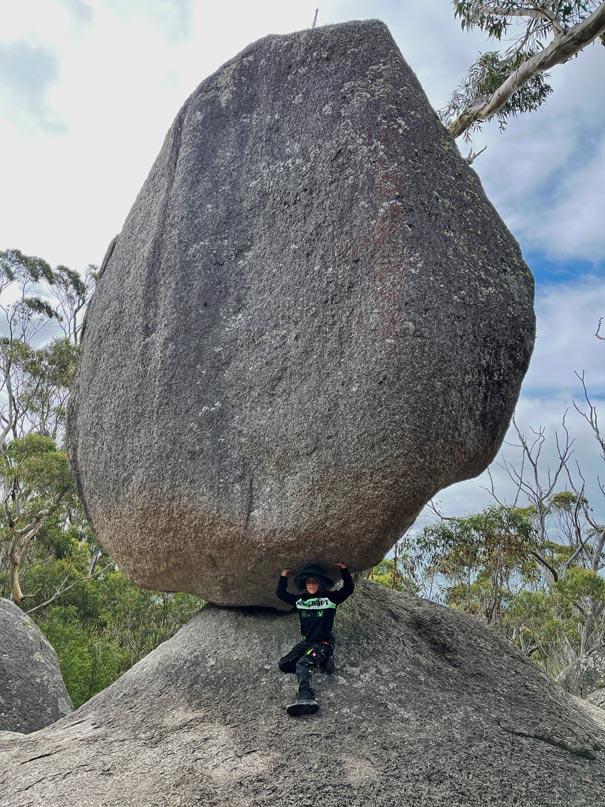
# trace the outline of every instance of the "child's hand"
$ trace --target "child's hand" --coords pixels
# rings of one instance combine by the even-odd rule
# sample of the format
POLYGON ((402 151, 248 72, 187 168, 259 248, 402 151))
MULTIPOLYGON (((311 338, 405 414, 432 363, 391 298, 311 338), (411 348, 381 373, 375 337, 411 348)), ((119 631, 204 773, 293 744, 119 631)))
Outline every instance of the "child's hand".
POLYGON ((343 569, 347 569, 347 565, 341 562, 338 562, 334 564, 335 567, 342 570, 343 569))
POLYGON ((294 570, 287 568, 286 568, 282 570, 281 575, 281 576, 286 577, 293 575, 295 573, 294 570))

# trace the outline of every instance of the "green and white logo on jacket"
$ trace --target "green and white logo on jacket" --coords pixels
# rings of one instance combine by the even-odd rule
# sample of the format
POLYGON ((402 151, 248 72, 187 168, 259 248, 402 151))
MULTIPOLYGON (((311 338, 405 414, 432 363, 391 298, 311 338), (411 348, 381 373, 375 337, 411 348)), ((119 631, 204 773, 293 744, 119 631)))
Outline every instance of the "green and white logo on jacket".
POLYGON ((315 610, 336 609, 337 605, 327 598, 316 598, 304 599, 300 598, 296 603, 296 608, 304 610, 315 610))

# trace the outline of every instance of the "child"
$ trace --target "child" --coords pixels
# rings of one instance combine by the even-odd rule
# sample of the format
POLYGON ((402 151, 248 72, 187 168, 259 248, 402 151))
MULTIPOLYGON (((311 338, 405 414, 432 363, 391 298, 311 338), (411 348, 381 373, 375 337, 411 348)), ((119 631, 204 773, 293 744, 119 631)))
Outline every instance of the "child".
POLYGON ((290 652, 280 659, 279 668, 284 672, 296 672, 299 682, 298 697, 296 702, 287 707, 288 714, 295 715, 316 713, 319 708, 311 682, 311 668, 322 666, 329 674, 334 671, 333 651, 335 642, 332 631, 337 605, 343 602, 354 592, 354 583, 346 565, 342 563, 336 563, 335 567, 340 569, 343 581, 343 588, 335 591, 330 590, 334 583, 319 566, 308 566, 295 577, 295 584, 301 593, 300 597, 287 592, 288 577, 295 573, 290 569, 284 569, 281 574, 276 593, 278 598, 291 605, 295 605, 299 613, 302 641, 295 645, 290 652))

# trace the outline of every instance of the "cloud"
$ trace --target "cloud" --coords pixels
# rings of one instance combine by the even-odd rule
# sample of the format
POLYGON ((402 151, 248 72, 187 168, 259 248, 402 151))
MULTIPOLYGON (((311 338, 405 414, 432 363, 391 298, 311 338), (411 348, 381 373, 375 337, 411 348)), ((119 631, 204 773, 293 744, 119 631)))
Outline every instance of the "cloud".
POLYGON ((94 11, 91 5, 85 0, 58 0, 80 24, 88 25, 92 23, 94 19, 94 11))
MULTIPOLYGON (((598 486, 598 477, 605 480, 605 465, 594 434, 586 421, 574 406, 574 401, 580 410, 587 411, 582 385, 575 373, 584 371, 587 390, 591 400, 603 413, 605 406, 605 343, 594 336, 596 324, 605 311, 605 287, 595 276, 583 276, 568 283, 539 287, 536 303, 538 332, 535 349, 516 410, 516 423, 530 442, 534 440, 538 431, 543 428, 546 439, 541 454, 540 465, 543 482, 554 473, 559 463, 556 435, 563 442, 565 435, 562 423, 564 417, 573 444, 573 454, 569 466, 579 486, 578 465, 587 481, 586 494, 601 518, 605 519, 605 502, 598 486)), ((453 485, 435 496, 440 508, 446 515, 462 515, 480 511, 495 502, 489 491, 491 485, 489 474, 485 472, 477 478, 453 485)), ((514 503, 517 490, 505 467, 521 468, 522 455, 515 427, 511 424, 499 454, 489 468, 498 498, 509 503, 514 503)), ((559 479, 558 490, 568 489, 569 481, 565 472, 559 479)), ((425 513, 414 529, 419 528, 435 516, 425 513)), ((526 504, 525 498, 521 497, 520 503, 526 504)))
POLYGON ((148 0, 143 4, 138 0, 106 0, 106 6, 116 15, 132 23, 139 19, 152 19, 170 42, 175 43, 182 42, 190 38, 193 28, 193 13, 192 6, 193 0, 152 0, 148 0))
POLYGON ((605 176, 605 109, 602 74, 605 55, 600 48, 591 46, 576 59, 554 69, 552 77, 553 94, 539 110, 512 120, 502 135, 494 123, 486 125, 483 133, 475 138, 475 144, 488 144, 488 150, 474 164, 492 201, 526 250, 539 251, 553 260, 563 261, 570 259, 599 262, 605 254, 605 231, 600 214, 605 176))
POLYGON ((523 386, 523 396, 536 397, 557 392, 568 397, 569 405, 578 388, 577 372, 584 372, 594 395, 605 398, 605 343, 594 336, 600 317, 605 316, 605 285, 600 277, 592 275, 585 275, 566 283, 539 287, 536 300, 537 330, 536 344, 530 367, 523 386))
POLYGON ((0 44, 0 105, 9 114, 20 119, 26 125, 38 125, 51 132, 60 132, 65 130, 65 126, 55 114, 47 99, 48 88, 58 79, 58 63, 56 55, 48 48, 33 46, 24 40, 0 44))
POLYGON ((557 184, 551 204, 551 213, 547 218, 535 223, 535 227, 532 233, 527 235, 527 241, 531 244, 540 243, 549 245, 549 253, 566 259, 572 255, 596 262, 602 261, 605 254, 605 228, 603 224, 603 199, 605 184, 605 133, 596 142, 585 146, 577 146, 581 151, 579 165, 570 171, 564 173, 557 184))

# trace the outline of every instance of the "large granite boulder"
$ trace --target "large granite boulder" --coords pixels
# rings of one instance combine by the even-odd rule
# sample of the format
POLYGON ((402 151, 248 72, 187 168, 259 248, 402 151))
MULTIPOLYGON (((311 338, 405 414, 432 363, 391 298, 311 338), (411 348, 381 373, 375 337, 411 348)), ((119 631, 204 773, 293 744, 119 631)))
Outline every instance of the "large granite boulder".
POLYGON ((274 604, 275 579, 282 567, 343 561, 356 571, 376 565, 436 490, 480 473, 495 456, 511 416, 533 344, 532 279, 516 243, 485 196, 475 173, 465 164, 382 22, 356 22, 260 40, 204 81, 181 109, 121 232, 109 250, 87 316, 69 422, 69 445, 78 485, 97 537, 131 579, 150 588, 189 591, 218 604, 274 604))
POLYGON ((72 705, 63 681, 57 657, 52 647, 32 620, 23 611, 10 601, 0 598, 0 732, 12 732, 27 733, 36 731, 53 723, 71 712, 72 705))
POLYGON ((605 732, 579 709, 562 690, 505 641, 469 617, 364 581, 337 614, 336 675, 317 674, 315 683, 321 705, 318 715, 294 720, 284 712, 295 691, 295 676, 279 673, 276 661, 296 640, 298 617, 268 612, 207 606, 183 629, 74 714, 54 726, 17 742, 0 742, 0 807, 14 807, 17 792, 30 804, 51 807, 130 805, 137 806, 282 807, 289 805, 332 807, 487 807, 602 807, 605 803, 605 732))

